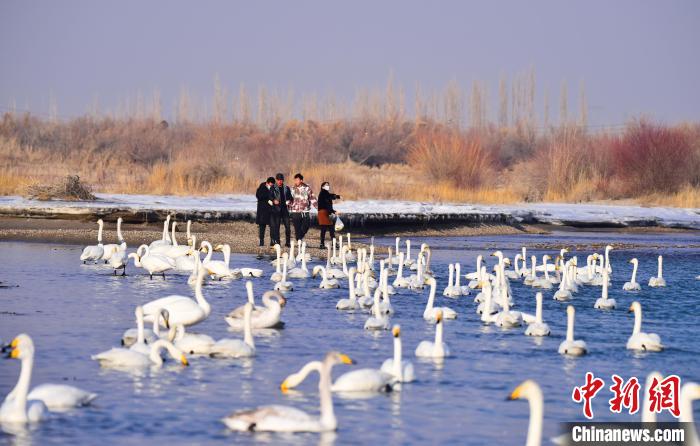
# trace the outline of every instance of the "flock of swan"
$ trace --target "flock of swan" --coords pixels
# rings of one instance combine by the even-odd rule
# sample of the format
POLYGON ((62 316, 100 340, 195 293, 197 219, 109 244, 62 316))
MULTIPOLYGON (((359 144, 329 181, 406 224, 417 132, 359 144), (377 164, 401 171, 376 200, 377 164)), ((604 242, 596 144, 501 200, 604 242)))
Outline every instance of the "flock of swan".
MULTIPOLYGON (((333 392, 384 392, 397 390, 416 379, 413 364, 404 357, 400 326, 390 321, 395 312, 391 299, 408 289, 426 296, 422 319, 435 325, 434 338, 421 341, 414 349, 414 356, 442 362, 452 354, 446 341, 445 326, 460 317, 450 302, 471 301, 482 323, 536 337, 549 336, 552 332, 543 315, 543 290, 554 290, 553 299, 565 303, 573 300, 583 287, 600 287, 600 296, 591 306, 594 310, 607 311, 617 308, 617 301, 608 295, 613 273, 609 244, 603 252, 588 255, 584 266, 564 248, 555 257, 543 255, 540 262, 523 247, 511 260, 500 250, 493 252, 494 263, 489 268, 483 255, 477 257, 475 270, 464 274, 459 263, 449 264, 447 282, 439 296, 438 278, 431 269, 431 248, 423 243, 416 253, 411 251, 411 241, 398 238, 383 257, 375 256, 374 241, 367 247, 353 245, 350 234, 334 239, 325 259, 308 269, 314 261, 306 250, 306 244, 300 241, 285 252, 276 244, 269 287, 262 278, 260 286, 271 289, 264 292, 260 304, 256 303, 252 280, 245 283, 247 302, 226 314, 225 323, 240 336, 216 340, 207 334, 191 332, 190 328, 208 319, 212 309, 203 292, 203 282, 247 278, 261 278, 264 269, 230 267, 230 245, 201 241, 198 245, 188 220, 185 244, 177 244, 176 222, 164 221, 162 237, 129 253, 121 231, 121 217, 117 223, 118 244, 102 244, 103 221, 98 220, 98 244, 85 247, 80 257, 81 262, 107 263, 117 273, 125 274, 129 259, 151 277, 172 271, 189 272, 188 283, 194 288, 193 296, 171 295, 142 303, 134 308, 136 326, 125 330, 118 345, 92 355, 101 367, 130 372, 161 366, 165 360, 188 366, 191 357, 216 358, 243 358, 256 356, 255 335, 257 330, 283 328, 282 314, 288 299, 292 298, 296 280, 318 280, 318 291, 347 287, 347 297, 336 301, 336 311, 367 312, 364 330, 391 330, 395 353, 377 368, 354 369, 332 380, 331 371, 335 365, 355 363, 346 355, 335 351, 308 363, 284 379, 280 387, 283 393, 299 385, 314 371, 319 375, 320 415, 312 415, 292 407, 273 405, 235 412, 223 418, 222 422, 231 430, 250 431, 321 432, 337 430, 338 422, 333 412, 333 392), (518 310, 510 285, 511 281, 520 281, 534 290, 534 314, 518 310), (214 259, 214 252, 221 252, 223 258, 214 259)), ((98 395, 68 385, 44 384, 30 390, 35 345, 28 334, 20 334, 2 350, 21 362, 21 372, 16 385, 0 406, 0 423, 31 423, 40 421, 48 413, 90 404, 98 395)), ((514 390, 509 399, 527 399, 530 404, 529 445, 540 444, 543 414, 543 393, 535 381, 527 380, 514 390)), ((626 349, 645 352, 661 352, 665 347, 658 334, 642 332, 642 305, 637 299, 628 306, 634 317, 626 349)), ((565 339, 559 344, 558 353, 570 357, 586 355, 590 349, 585 341, 574 337, 575 311, 573 305, 566 305, 567 326, 565 339)), ((700 386, 687 382, 682 389, 681 420, 692 421, 692 400, 700 398, 700 386)), ((637 281, 638 260, 632 259, 631 279, 622 286, 623 291, 634 293, 642 288, 637 281)), ((663 258, 658 256, 658 274, 648 280, 648 287, 664 287, 663 258)))

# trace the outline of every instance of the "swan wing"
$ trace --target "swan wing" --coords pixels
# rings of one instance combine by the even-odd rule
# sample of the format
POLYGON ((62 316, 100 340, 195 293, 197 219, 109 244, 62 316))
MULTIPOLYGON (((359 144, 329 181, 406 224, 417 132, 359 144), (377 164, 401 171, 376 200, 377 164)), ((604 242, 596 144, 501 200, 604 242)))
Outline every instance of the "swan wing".
POLYGON ((304 430, 314 424, 318 424, 318 420, 301 410, 289 406, 271 405, 248 410, 238 411, 224 418, 222 421, 229 429, 237 431, 270 431, 291 432, 304 430))
POLYGON ((41 401, 52 411, 66 410, 71 408, 83 406, 90 404, 97 396, 97 394, 88 392, 72 386, 59 384, 43 384, 34 388, 26 397, 30 400, 37 400, 41 401))
POLYGON ((396 380, 391 373, 387 373, 376 369, 366 368, 364 369, 355 370, 346 373, 337 378, 333 384, 331 390, 338 392, 375 391, 390 391, 396 380))

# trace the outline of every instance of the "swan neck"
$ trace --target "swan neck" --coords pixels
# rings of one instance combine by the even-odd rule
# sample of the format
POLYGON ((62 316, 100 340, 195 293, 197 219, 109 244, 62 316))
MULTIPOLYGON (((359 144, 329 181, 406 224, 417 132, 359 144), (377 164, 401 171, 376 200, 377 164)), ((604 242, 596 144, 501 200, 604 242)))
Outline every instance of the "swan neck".
POLYGON ((428 301, 426 307, 426 309, 432 309, 434 305, 435 294, 436 290, 436 282, 433 280, 431 280, 429 296, 428 301))
POLYGON ((637 307, 635 307, 634 312, 635 321, 634 323, 633 334, 637 334, 641 332, 642 316, 641 310, 637 307))
POLYGON ((174 246, 178 246, 178 244, 176 238, 176 222, 174 221, 171 228, 171 237, 172 245, 174 246))
POLYGON ((537 394, 528 398, 530 413, 528 432, 526 446, 539 446, 541 443, 544 403, 543 402, 543 397, 540 390, 537 394))
POLYGON ((536 298, 536 323, 540 323, 541 324, 543 322, 542 317, 542 298, 541 294, 538 294, 536 298))
POLYGON ((323 363, 319 371, 320 376, 319 379, 320 414, 320 419, 321 423, 325 428, 334 429, 337 427, 337 421, 334 412, 331 390, 331 365, 323 363))
POLYGON ((203 295, 202 288, 205 272, 204 268, 199 271, 196 284, 195 291, 195 297, 198 304, 204 311, 208 315, 211 309, 210 305, 203 295))
POLYGON ((658 278, 662 278, 663 266, 663 260, 661 256, 659 256, 658 261, 658 278))
POLYGON ((449 267, 448 286, 448 287, 452 287, 453 286, 454 276, 454 265, 450 263, 449 267))
POLYGON ((393 369, 393 373, 397 378, 402 379, 402 344, 400 336, 394 337, 394 346, 393 369))
POLYGON ((638 264, 636 261, 633 265, 633 268, 631 282, 634 283, 636 282, 636 276, 637 272, 638 264))
POLYGON ((436 347, 438 346, 442 346, 443 340, 443 324, 442 320, 441 320, 436 323, 435 339, 435 343, 436 347))
POLYGON ((117 236, 120 243, 124 241, 121 230, 121 226, 122 220, 120 219, 118 219, 117 224, 117 236))
POLYGON ((574 313, 572 312, 568 312, 567 315, 567 331, 566 340, 569 341, 573 341, 574 339, 574 313))
POLYGON ((34 354, 32 350, 32 354, 27 357, 21 359, 21 369, 19 378, 15 387, 11 393, 17 402, 22 413, 26 413, 26 409, 27 397, 29 390, 33 368, 34 354))
MULTIPOLYGON (((145 344, 144 325, 143 312, 141 311, 137 311, 137 343, 141 344, 145 344)), ((156 316, 156 320, 158 319, 156 316)))
POLYGON ((253 349, 255 349, 254 338, 253 339, 251 316, 252 318, 252 307, 250 307, 245 310, 244 319, 244 341, 247 345, 253 349))
POLYGON ((455 266, 455 286, 459 288, 461 285, 461 277, 460 279, 461 273, 461 266, 458 262, 455 266))

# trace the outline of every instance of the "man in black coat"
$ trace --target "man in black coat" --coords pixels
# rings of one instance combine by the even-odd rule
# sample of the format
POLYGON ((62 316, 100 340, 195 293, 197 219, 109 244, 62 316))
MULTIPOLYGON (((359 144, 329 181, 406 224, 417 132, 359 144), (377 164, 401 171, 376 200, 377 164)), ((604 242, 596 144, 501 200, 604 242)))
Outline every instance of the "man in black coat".
POLYGON ((293 198, 290 188, 284 184, 284 176, 281 172, 276 175, 276 183, 270 188, 270 200, 272 204, 270 224, 270 230, 273 244, 277 243, 281 245, 280 234, 280 224, 284 224, 285 228, 285 246, 290 247, 291 232, 290 225, 290 216, 288 206, 293 198))
MULTIPOLYGON (((256 192, 257 203, 256 222, 259 227, 259 246, 264 246, 264 238, 266 226, 270 226, 271 209, 272 207, 270 197, 270 190, 275 181, 273 177, 269 177, 266 181, 260 184, 256 192)), ((271 243, 272 241, 272 229, 270 229, 271 243)))

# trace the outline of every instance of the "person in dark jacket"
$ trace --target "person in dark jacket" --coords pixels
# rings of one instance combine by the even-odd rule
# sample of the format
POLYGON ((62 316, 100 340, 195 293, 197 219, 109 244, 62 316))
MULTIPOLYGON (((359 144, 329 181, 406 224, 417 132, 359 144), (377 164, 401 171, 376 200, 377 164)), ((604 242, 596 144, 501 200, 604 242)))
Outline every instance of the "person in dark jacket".
POLYGON ((325 250, 325 239, 326 231, 329 231, 331 241, 335 236, 335 227, 332 218, 333 217, 338 214, 333 207, 333 200, 337 200, 341 199, 340 195, 337 195, 330 192, 330 186, 328 182, 323 182, 321 186, 321 191, 318 196, 318 222, 321 232, 321 241, 320 248, 325 250))
MULTIPOLYGON (((260 184, 256 192, 257 203, 256 222, 259 227, 259 246, 264 246, 265 227, 270 225, 271 209, 272 207, 270 197, 270 190, 276 181, 273 177, 269 177, 266 181, 260 184)), ((270 229, 271 243, 272 241, 272 230, 270 229)))
POLYGON ((271 212, 270 227, 271 235, 273 244, 281 244, 280 237, 280 224, 284 224, 285 228, 285 246, 290 247, 291 232, 290 223, 290 217, 288 207, 293 197, 290 188, 284 184, 284 176, 281 172, 276 175, 276 183, 270 189, 271 212))

